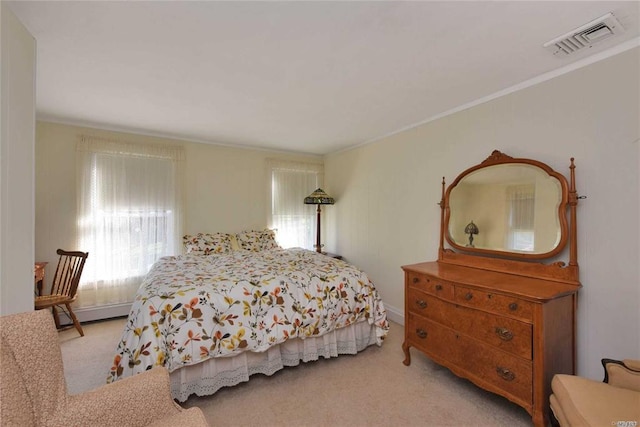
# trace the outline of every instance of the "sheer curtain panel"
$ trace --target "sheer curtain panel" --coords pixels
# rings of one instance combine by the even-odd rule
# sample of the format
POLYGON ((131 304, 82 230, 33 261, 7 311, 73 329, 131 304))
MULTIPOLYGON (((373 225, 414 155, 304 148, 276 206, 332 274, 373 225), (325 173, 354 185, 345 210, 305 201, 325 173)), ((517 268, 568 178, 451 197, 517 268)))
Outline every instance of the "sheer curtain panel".
POLYGON ((181 195, 184 155, 182 147, 138 144, 92 137, 82 137, 77 146, 78 162, 78 249, 89 252, 78 293, 77 307, 92 307, 131 302, 142 279, 154 262, 160 257, 179 253, 181 241, 181 195))
POLYGON ((535 207, 535 186, 527 184, 525 185, 513 185, 507 187, 508 225, 507 244, 507 248, 514 250, 531 251, 535 250, 534 231, 535 207))
POLYGON ((271 159, 267 161, 271 184, 270 199, 270 227, 277 229, 277 241, 283 248, 298 247, 313 249, 315 238, 316 216, 316 207, 312 205, 304 205, 304 198, 316 189, 322 186, 323 170, 323 164, 305 163, 271 159))

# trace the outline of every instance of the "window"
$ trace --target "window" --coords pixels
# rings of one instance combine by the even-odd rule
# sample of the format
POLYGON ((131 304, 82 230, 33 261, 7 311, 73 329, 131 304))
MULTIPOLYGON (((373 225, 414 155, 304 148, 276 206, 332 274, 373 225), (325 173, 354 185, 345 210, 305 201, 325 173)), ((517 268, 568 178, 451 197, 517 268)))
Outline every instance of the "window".
POLYGON ((533 251, 535 247, 534 234, 535 200, 535 185, 514 185, 507 187, 508 225, 507 248, 512 250, 527 251, 533 251))
POLYGON ((302 203, 305 197, 322 185, 323 166, 319 164, 300 163, 287 161, 269 160, 268 167, 270 178, 270 227, 277 229, 277 241, 283 248, 298 247, 313 249, 315 242, 315 235, 316 219, 315 206, 302 203))
POLYGON ((79 179, 78 189, 79 193, 78 249, 89 252, 78 293, 78 307, 86 307, 131 302, 142 279, 156 260, 163 256, 175 254, 180 250, 181 238, 180 215, 180 180, 183 155, 182 148, 133 144, 85 137, 78 143, 79 179))

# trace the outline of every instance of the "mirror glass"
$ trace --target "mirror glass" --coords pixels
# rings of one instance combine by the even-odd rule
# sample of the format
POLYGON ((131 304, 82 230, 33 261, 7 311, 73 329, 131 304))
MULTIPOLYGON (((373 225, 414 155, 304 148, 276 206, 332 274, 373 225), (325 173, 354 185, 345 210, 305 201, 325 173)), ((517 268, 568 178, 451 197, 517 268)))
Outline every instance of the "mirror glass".
POLYGON ((537 166, 526 164, 512 163, 494 165, 478 169, 464 176, 450 191, 449 197, 448 240, 452 245, 470 250, 481 249, 528 254, 543 254, 553 251, 561 243, 562 229, 559 217, 559 209, 563 199, 562 186, 558 179, 537 166))

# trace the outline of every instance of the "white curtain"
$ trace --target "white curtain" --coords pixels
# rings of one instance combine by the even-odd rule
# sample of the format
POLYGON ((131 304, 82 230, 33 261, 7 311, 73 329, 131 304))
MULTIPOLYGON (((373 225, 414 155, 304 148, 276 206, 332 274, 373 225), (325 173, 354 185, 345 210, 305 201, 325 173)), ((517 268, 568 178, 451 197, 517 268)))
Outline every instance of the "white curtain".
POLYGON ((507 248, 514 250, 533 251, 535 246, 534 237, 535 203, 535 185, 525 184, 527 185, 513 185, 507 187, 507 204, 509 211, 507 216, 508 220, 507 248))
POLYGON ((83 272, 77 302, 78 307, 92 307, 131 302, 142 279, 152 265, 159 257, 179 253, 182 233, 181 224, 181 194, 184 153, 181 147, 138 144, 86 136, 81 138, 77 146, 78 162, 78 249, 90 253, 83 272))
POLYGON ((316 164, 269 159, 267 162, 271 185, 270 198, 270 227, 277 229, 277 241, 283 248, 300 247, 308 249, 313 249, 315 243, 316 223, 316 205, 304 205, 304 198, 310 194, 316 189, 322 186, 323 170, 323 164, 316 164))

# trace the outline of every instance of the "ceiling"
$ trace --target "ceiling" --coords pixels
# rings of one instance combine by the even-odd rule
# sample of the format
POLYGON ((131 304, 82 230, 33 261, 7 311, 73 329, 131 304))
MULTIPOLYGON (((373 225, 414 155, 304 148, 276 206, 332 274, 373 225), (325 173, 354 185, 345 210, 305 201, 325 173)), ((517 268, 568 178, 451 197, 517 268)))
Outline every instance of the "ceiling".
POLYGON ((639 2, 602 1, 456 2, 347 1, 343 2, 137 1, 12 1, 7 4, 37 40, 37 119, 204 142, 316 154, 325 154, 363 144, 442 115, 576 63, 589 56, 639 44, 639 2), (541 47, 543 43, 612 11, 626 30, 620 35, 562 58, 541 47))

